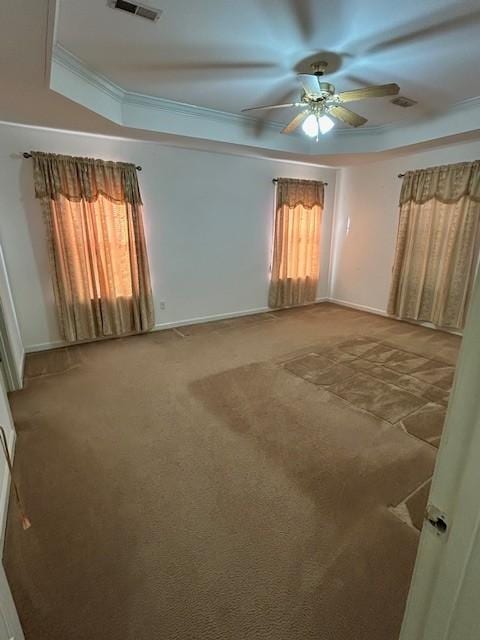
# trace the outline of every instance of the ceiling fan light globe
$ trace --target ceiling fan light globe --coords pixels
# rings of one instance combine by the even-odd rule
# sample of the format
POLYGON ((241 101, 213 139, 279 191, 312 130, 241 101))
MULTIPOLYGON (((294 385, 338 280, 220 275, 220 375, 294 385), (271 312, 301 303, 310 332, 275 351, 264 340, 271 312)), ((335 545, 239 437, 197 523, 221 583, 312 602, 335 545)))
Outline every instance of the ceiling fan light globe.
POLYGON ((302 125, 302 128, 305 134, 312 138, 318 136, 319 127, 316 116, 314 114, 310 114, 305 120, 302 125))
POLYGON ((334 126, 334 121, 327 115, 323 115, 318 118, 318 127, 322 135, 328 133, 334 126))

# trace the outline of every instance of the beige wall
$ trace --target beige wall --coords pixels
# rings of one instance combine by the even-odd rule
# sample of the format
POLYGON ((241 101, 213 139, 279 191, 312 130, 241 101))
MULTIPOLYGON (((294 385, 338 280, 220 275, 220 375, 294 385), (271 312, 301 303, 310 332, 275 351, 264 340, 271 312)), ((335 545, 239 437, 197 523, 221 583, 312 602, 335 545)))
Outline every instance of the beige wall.
POLYGON ((452 145, 425 152, 384 159, 376 162, 341 169, 337 189, 337 200, 333 228, 330 294, 332 298, 380 312, 386 311, 394 254, 398 217, 398 205, 401 183, 398 174, 409 170, 431 166, 480 159, 480 141, 469 143, 452 145))
POLYGON ((328 182, 322 231, 321 274, 318 297, 327 295, 331 226, 334 204, 336 170, 287 162, 184 149, 158 144, 0 124, 0 234, 23 342, 27 350, 59 345, 59 341, 49 269, 45 231, 40 208, 34 197, 31 160, 24 160, 19 153, 25 150, 37 150, 134 162, 143 166, 139 179, 145 206, 145 226, 151 273, 157 324, 164 326, 225 315, 265 309, 267 305, 271 251, 274 189, 271 178, 279 176, 324 180, 328 182))

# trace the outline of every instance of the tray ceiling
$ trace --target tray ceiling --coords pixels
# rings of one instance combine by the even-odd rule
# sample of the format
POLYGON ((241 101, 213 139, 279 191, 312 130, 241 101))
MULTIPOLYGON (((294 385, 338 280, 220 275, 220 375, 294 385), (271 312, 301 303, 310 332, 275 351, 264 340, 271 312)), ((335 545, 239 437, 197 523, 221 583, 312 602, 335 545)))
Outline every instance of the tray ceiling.
MULTIPOLYGON (((165 142, 169 144, 334 165, 368 158, 373 153, 402 153, 402 149, 445 144, 480 136, 480 69, 471 44, 480 41, 480 6, 476 0, 403 0, 400 6, 381 0, 242 0, 147 0, 163 11, 157 24, 107 8, 107 0, 2 0, 0 11, 0 121, 165 142), (398 82, 402 94, 419 101, 411 110, 393 106, 387 98, 355 103, 356 110, 370 120, 366 126, 355 131, 337 126, 316 144, 302 135, 281 135, 280 112, 267 112, 259 119, 239 115, 243 107, 286 99, 298 91, 296 72, 308 70, 308 63, 320 55, 330 61, 332 72, 327 78, 341 91, 371 83, 398 82)), ((292 115, 286 111, 283 122, 292 115)))
MULTIPOLYGON (((343 91, 367 84, 399 83, 402 94, 417 100, 418 105, 410 109, 397 108, 387 99, 367 101, 358 106, 358 111, 369 119, 369 126, 389 124, 420 117, 478 95, 480 86, 480 69, 471 47, 480 37, 480 5, 475 0, 402 0, 401 5, 383 0, 206 0, 151 0, 147 3, 162 10, 161 18, 156 24, 108 7, 105 0, 61 0, 57 39, 66 49, 84 61, 87 67, 107 77, 125 90, 237 114, 245 107, 287 100, 301 93, 295 74, 300 70, 308 70, 308 60, 325 51, 335 72, 326 79, 343 91)), ((292 118, 292 112, 268 112, 262 117, 285 122, 292 118)))

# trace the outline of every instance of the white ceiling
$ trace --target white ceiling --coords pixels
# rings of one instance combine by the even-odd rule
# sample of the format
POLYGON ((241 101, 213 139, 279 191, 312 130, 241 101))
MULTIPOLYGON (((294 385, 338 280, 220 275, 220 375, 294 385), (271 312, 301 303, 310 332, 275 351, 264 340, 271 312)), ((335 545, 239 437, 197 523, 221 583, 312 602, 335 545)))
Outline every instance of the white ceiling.
MULTIPOLYGON (((288 100, 300 92, 295 75, 299 70, 308 71, 308 61, 327 51, 335 72, 327 78, 341 90, 377 83, 398 82, 402 94, 417 100, 420 104, 410 109, 397 108, 386 99, 369 100, 354 106, 374 125, 398 122, 405 118, 417 118, 478 95, 480 91, 480 67, 477 56, 472 54, 472 44, 480 40, 480 2, 472 0, 308 0, 148 0, 147 4, 163 10, 162 17, 155 23, 109 8, 105 0, 60 0, 57 40, 68 50, 84 61, 88 67, 104 75, 126 90, 234 113, 245 107, 288 100)), ((263 118, 288 120, 292 113, 276 111, 263 114, 263 118)))
POLYGON ((31 125, 159 141, 169 144, 327 164, 368 160, 372 153, 402 153, 402 148, 439 145, 456 140, 480 138, 480 99, 463 103, 459 108, 450 106, 480 95, 480 67, 476 53, 480 39, 480 0, 402 0, 400 4, 384 0, 149 0, 164 11, 157 24, 107 8, 105 0, 0 0, 0 120, 31 125), (357 130, 335 130, 314 144, 301 135, 281 136, 278 126, 265 121, 275 112, 266 113, 260 123, 235 115, 245 106, 286 99, 298 89, 296 73, 320 52, 327 52, 336 72, 328 77, 341 90, 372 83, 399 82, 403 93, 419 101, 419 106, 404 110, 390 104, 388 99, 372 100, 352 105, 370 120, 367 126, 357 130), (52 54, 55 39, 80 60, 52 54), (165 99, 199 105, 196 109, 165 99), (55 15, 57 24, 56 38, 52 35, 55 15))

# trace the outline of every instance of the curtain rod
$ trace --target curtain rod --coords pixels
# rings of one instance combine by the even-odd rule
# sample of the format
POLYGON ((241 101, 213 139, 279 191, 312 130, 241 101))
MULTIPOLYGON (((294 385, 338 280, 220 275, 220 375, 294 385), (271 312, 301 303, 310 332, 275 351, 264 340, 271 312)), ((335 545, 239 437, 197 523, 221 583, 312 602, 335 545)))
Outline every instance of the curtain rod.
MULTIPOLYGON (((405 177, 406 174, 404 173, 400 173, 399 175, 398 173, 398 178, 402 178, 405 177)), ((277 183, 279 179, 280 178, 274 178, 272 181, 273 183, 277 183)), ((326 182, 322 183, 326 186, 328 186, 328 182, 326 182)))
MULTIPOLYGON (((273 183, 277 183, 280 178, 273 178, 272 181, 273 183)), ((323 184, 324 186, 328 186, 328 182, 323 182, 323 184)))
MULTIPOLYGON (((32 157, 31 153, 25 152, 22 153, 23 157, 27 159, 32 157)), ((138 165, 135 166, 135 167, 137 171, 142 171, 142 166, 138 165)))

